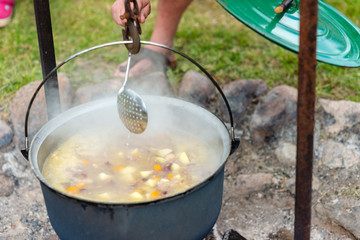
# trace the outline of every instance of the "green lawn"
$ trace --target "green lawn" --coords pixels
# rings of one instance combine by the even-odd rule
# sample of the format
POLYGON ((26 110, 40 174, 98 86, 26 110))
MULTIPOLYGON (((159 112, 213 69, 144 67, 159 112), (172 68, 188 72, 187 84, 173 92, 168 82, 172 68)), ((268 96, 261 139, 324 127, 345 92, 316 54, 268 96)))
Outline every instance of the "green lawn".
MULTIPOLYGON (((270 42, 246 27, 230 15, 214 0, 195 0, 185 14, 180 24, 175 43, 175 48, 187 54, 199 62, 222 83, 238 79, 251 78, 263 79, 271 88, 283 84, 297 87, 297 55, 270 42)), ((58 63, 75 53, 84 49, 103 43, 121 40, 120 27, 114 24, 111 15, 111 6, 114 1, 76 0, 54 0, 50 2, 56 57, 58 63)), ((11 98, 20 87, 32 81, 41 79, 41 69, 32 1, 16 0, 16 13, 10 26, 0 30, 1 43, 0 48, 0 106, 6 109, 11 98)), ((317 92, 320 97, 332 99, 344 99, 360 102, 360 68, 343 68, 319 63, 317 74, 317 92)), ((89 69, 104 70, 104 74, 108 77, 118 63, 126 59, 126 52, 122 46, 107 50, 100 50, 86 56, 62 70, 69 74, 80 76, 81 69, 88 75, 89 69)), ((360 26, 360 0, 329 0, 329 3, 342 12, 358 26, 360 26)), ((146 23, 142 25, 143 30, 142 39, 149 41, 156 13, 156 1, 152 1, 153 11, 146 23)), ((177 68, 169 75, 176 82, 188 70, 193 67, 185 59, 179 59, 177 68)))

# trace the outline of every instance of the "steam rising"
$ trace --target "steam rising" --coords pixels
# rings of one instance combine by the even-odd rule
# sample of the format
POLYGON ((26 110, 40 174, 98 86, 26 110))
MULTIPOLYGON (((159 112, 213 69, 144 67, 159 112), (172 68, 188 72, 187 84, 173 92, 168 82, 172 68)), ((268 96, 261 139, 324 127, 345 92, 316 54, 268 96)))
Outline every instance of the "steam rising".
MULTIPOLYGON (((106 81, 93 85, 93 95, 83 97, 87 100, 97 100, 73 108, 50 121, 41 132, 37 145, 32 148, 40 147, 37 158, 40 170, 46 157, 51 152, 60 144, 68 139, 75 134, 85 130, 94 129, 98 130, 105 143, 109 141, 122 141, 125 143, 150 143, 156 145, 156 136, 160 134, 165 134, 173 136, 172 141, 180 141, 178 136, 184 136, 185 140, 188 144, 198 141, 207 145, 212 157, 209 160, 209 167, 215 171, 227 159, 230 140, 227 130, 220 120, 206 110, 200 107, 184 101, 160 96, 169 96, 173 97, 173 91, 163 71, 159 71, 138 77, 134 77, 130 78, 128 87, 137 92, 143 98, 148 110, 148 124, 144 133, 140 134, 132 134, 125 128, 121 120, 119 119, 116 104, 116 94, 122 85, 122 79, 118 78, 106 81), (98 100, 100 97, 105 99, 98 100), (99 92, 94 90, 98 88, 99 92)), ((88 66, 89 72, 85 75, 94 75, 91 77, 96 78, 96 70, 98 66, 88 66)), ((104 77, 99 77, 98 81, 104 77)))
MULTIPOLYGON (((228 132, 223 124, 216 117, 206 110, 190 103, 172 98, 153 96, 142 96, 148 108, 149 120, 147 128, 143 134, 134 134, 129 132, 123 125, 117 114, 116 102, 114 97, 88 103, 72 109, 52 121, 49 128, 42 130, 51 132, 51 134, 42 145, 39 151, 39 167, 41 170, 44 161, 48 154, 54 150, 59 144, 65 141, 72 136, 83 131, 93 130, 98 131, 102 144, 111 141, 123 142, 124 144, 137 145, 142 144, 160 147, 166 147, 166 142, 156 142, 159 136, 163 134, 169 136, 173 145, 193 145, 196 149, 196 143, 199 142, 206 145, 211 156, 206 167, 208 171, 215 172, 224 162, 228 155, 228 150, 230 143, 228 132)), ((91 138, 89 142, 91 145, 91 138)))

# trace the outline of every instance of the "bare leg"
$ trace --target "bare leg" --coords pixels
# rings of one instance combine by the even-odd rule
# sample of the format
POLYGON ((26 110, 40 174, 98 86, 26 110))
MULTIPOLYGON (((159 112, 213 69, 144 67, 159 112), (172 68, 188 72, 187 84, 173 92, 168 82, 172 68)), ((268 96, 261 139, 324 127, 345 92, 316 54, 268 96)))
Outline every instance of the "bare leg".
MULTIPOLYGON (((179 23, 184 12, 189 5, 193 0, 159 0, 157 12, 157 16, 154 30, 152 34, 151 41, 173 47, 173 43, 179 23)), ((158 51, 169 57, 173 57, 170 52, 165 49, 160 49, 155 47, 149 46, 149 48, 155 51, 158 51)))
MULTIPOLYGON (((173 48, 173 43, 179 23, 183 14, 186 9, 190 4, 193 0, 159 0, 157 11, 157 15, 155 25, 155 27, 150 40, 153 42, 163 44, 173 48)), ((136 72, 140 72, 147 68, 152 64, 148 59, 143 59, 133 66, 130 73, 132 75, 136 75, 136 72)), ((166 49, 148 45, 146 48, 155 51, 164 55, 171 61, 175 60, 175 57, 171 51, 166 50, 166 49)), ((118 69, 117 69, 115 73, 116 76, 122 76, 125 74, 118 69)), ((126 65, 126 63, 122 63, 121 65, 126 65)))

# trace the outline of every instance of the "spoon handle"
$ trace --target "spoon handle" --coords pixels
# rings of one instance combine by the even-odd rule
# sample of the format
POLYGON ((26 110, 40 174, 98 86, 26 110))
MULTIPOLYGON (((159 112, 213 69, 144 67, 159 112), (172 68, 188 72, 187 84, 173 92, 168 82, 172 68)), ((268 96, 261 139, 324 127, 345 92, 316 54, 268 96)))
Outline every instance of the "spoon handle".
POLYGON ((131 60, 131 56, 132 56, 130 52, 128 52, 128 58, 126 70, 124 83, 122 88, 125 88, 129 75, 130 65, 131 60))

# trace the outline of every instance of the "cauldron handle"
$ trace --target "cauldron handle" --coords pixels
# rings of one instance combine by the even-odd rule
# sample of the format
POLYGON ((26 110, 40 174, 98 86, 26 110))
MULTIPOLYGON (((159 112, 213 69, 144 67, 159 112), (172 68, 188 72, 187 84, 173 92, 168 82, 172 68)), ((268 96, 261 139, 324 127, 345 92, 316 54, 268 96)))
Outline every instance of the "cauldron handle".
MULTIPOLYGON (((86 49, 75 54, 71 56, 58 65, 49 72, 42 81, 36 89, 29 103, 26 114, 25 119, 25 124, 24 122, 25 127, 24 131, 25 135, 25 149, 22 149, 21 152, 25 159, 28 160, 29 147, 28 130, 28 121, 31 108, 34 101, 41 88, 54 72, 56 72, 58 69, 71 60, 83 54, 100 48, 117 45, 124 44, 129 44, 133 41, 118 41, 116 42, 112 42, 99 45, 86 49)), ((240 143, 240 139, 235 137, 234 129, 234 125, 233 118, 230 106, 225 96, 220 87, 208 72, 199 64, 194 60, 185 54, 176 50, 165 45, 147 41, 139 41, 143 44, 152 45, 164 48, 176 53, 187 59, 199 68, 211 81, 219 92, 223 99, 226 105, 229 115, 231 128, 230 130, 231 142, 232 140, 230 154, 232 154, 238 147, 240 143)))

